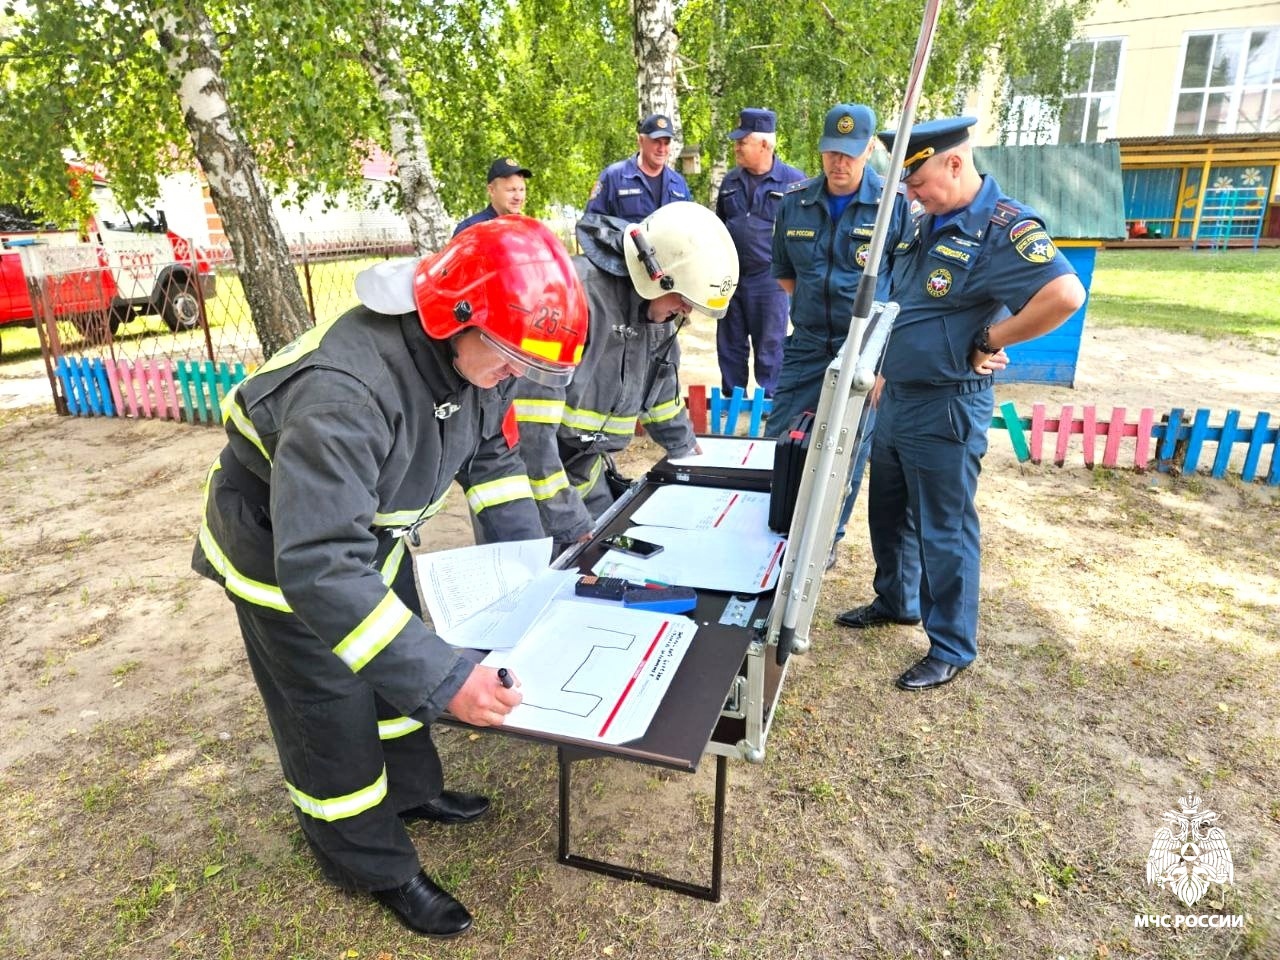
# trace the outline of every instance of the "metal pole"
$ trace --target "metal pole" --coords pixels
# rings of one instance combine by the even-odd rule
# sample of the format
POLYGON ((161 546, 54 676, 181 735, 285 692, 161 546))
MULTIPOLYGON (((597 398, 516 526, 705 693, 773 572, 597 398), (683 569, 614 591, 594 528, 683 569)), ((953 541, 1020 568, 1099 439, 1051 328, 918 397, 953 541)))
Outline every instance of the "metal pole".
MULTIPOLYGON (((921 27, 905 93, 903 108, 894 142, 884 191, 879 204, 866 264, 857 289, 848 334, 841 349, 841 363, 829 419, 831 425, 843 422, 855 369, 853 359, 861 348, 863 336, 873 309, 876 284, 908 141, 930 54, 941 7, 941 0, 926 0, 921 27)), ((832 482, 831 474, 838 442, 838 430, 831 430, 823 441, 816 471, 815 494, 810 498, 797 554, 800 563, 810 556, 821 525, 818 521, 824 499, 825 484, 832 482)), ((786 600, 779 636, 779 646, 788 650, 792 648, 806 583, 797 565, 786 600)))

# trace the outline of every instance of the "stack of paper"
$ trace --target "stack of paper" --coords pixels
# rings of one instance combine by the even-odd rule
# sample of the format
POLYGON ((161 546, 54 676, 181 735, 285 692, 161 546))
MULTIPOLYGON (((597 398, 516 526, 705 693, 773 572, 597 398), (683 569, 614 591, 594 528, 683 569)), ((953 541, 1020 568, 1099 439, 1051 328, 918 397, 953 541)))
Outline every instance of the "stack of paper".
POLYGON ((517 643, 564 585, 576 581, 577 572, 549 570, 552 546, 551 537, 538 540, 480 545, 414 555, 415 578, 422 601, 437 633, 451 645, 484 650, 505 650, 517 643))

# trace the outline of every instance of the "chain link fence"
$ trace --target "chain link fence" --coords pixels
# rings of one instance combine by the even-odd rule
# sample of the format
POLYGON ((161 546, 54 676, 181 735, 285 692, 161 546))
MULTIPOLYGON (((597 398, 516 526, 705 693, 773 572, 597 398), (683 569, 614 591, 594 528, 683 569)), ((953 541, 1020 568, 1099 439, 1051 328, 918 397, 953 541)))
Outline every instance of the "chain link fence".
MULTIPOLYGON (((232 387, 263 361, 262 352, 230 249, 177 247, 171 258, 81 244, 73 246, 34 246, 20 251, 44 363, 56 409, 66 415, 164 418, 191 423, 220 423, 220 403, 232 387)), ((365 235, 358 237, 317 234, 298 235, 289 242, 294 264, 313 322, 324 322, 355 306, 354 276, 379 260, 414 255, 413 246, 404 235, 365 235)))

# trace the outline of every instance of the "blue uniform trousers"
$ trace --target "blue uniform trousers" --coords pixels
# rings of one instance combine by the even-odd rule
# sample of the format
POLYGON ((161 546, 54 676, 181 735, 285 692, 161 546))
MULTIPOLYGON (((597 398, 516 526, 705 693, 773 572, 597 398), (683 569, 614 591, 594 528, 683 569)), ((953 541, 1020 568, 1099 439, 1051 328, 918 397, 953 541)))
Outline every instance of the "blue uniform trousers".
POLYGON ((881 399, 878 422, 871 458, 869 524, 876 567, 876 603, 890 615, 906 619, 917 615, 912 601, 918 596, 919 612, 935 658, 961 667, 976 658, 980 562, 980 528, 974 500, 994 404, 990 378, 937 387, 887 383, 881 399), (919 564, 913 590, 912 552, 919 564))
POLYGON ((722 378, 722 390, 727 397, 737 385, 747 389, 749 353, 754 353, 753 370, 756 382, 770 399, 774 396, 782 361, 790 303, 788 295, 767 270, 741 275, 737 288, 730 301, 726 315, 718 321, 716 338, 719 367, 722 378))

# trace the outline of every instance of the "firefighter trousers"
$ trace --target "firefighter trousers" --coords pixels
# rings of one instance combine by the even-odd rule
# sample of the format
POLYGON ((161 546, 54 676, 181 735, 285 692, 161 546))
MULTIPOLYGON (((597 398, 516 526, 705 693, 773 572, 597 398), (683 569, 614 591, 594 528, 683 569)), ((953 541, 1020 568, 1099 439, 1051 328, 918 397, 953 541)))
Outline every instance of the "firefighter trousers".
POLYGON ((398 813, 437 798, 443 786, 442 766, 428 727, 397 713, 296 617, 263 612, 238 600, 235 605, 254 678, 262 696, 286 784, 300 827, 326 878, 344 889, 358 891, 389 889, 409 881, 420 869, 418 854, 398 813))

